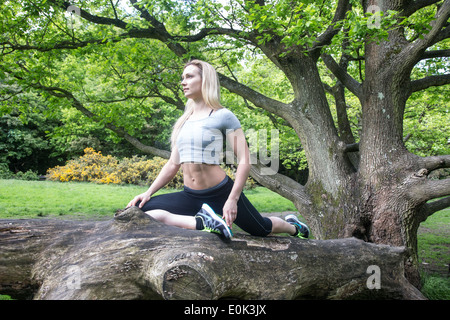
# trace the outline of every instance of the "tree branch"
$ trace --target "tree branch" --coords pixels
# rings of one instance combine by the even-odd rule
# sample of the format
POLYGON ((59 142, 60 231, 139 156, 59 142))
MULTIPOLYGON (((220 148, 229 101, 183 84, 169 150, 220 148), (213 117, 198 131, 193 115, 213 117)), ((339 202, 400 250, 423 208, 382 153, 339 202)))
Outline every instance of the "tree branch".
POLYGON ((432 171, 443 168, 450 168, 450 155, 444 155, 442 156, 437 156, 423 157, 419 159, 419 166, 426 169, 431 172, 432 171))
POLYGON ((258 163, 252 165, 250 173, 253 178, 261 184, 267 188, 281 195, 291 201, 296 205, 306 206, 307 207, 311 205, 311 201, 305 190, 304 186, 292 179, 279 173, 268 175, 261 174, 265 168, 262 164, 258 163))
POLYGON ((415 92, 423 90, 433 86, 442 86, 448 84, 450 84, 450 74, 446 74, 442 75, 438 75, 430 76, 417 80, 411 82, 411 86, 412 92, 415 92))
POLYGON ((342 69, 332 56, 328 54, 322 54, 321 57, 327 67, 345 86, 349 90, 359 98, 363 97, 362 96, 362 85, 352 77, 351 77, 349 73, 342 69))
MULTIPOLYGON (((140 6, 136 4, 136 1, 132 0, 131 2, 136 9, 141 12, 141 16, 153 26, 150 28, 140 29, 132 27, 132 29, 128 28, 128 24, 120 19, 103 17, 93 15, 86 11, 80 8, 80 16, 90 22, 102 25, 110 25, 129 31, 119 36, 123 38, 129 37, 134 38, 150 38, 159 40, 163 42, 175 53, 179 56, 183 56, 188 51, 179 44, 173 41, 173 37, 168 33, 164 25, 152 16, 145 10, 143 10, 140 6)), ((67 10, 67 9, 71 4, 67 2, 59 4, 53 0, 52 2, 54 6, 67 10)))
MULTIPOLYGON (((74 97, 72 93, 62 88, 56 87, 47 87, 42 85, 38 83, 34 83, 30 85, 30 86, 36 89, 40 89, 56 97, 63 98, 67 99, 72 105, 75 108, 81 112, 86 116, 91 119, 97 122, 100 122, 100 117, 96 115, 86 108, 84 106, 81 102, 74 97)), ((143 152, 164 158, 168 159, 170 156, 170 152, 165 150, 160 149, 150 146, 146 145, 141 142, 136 138, 130 135, 122 129, 110 123, 105 123, 105 127, 111 130, 123 138, 139 150, 143 151, 143 152)))
MULTIPOLYGON (((85 19, 96 24, 107 25, 111 25, 125 30, 127 27, 127 23, 122 20, 115 18, 100 17, 100 16, 93 15, 83 9, 79 8, 80 10, 80 16, 85 19)), ((66 1, 62 2, 51 0, 52 1, 48 1, 54 5, 52 6, 58 7, 66 11, 72 4, 66 1)))
POLYGON ((422 200, 426 201, 442 197, 450 195, 450 178, 440 180, 436 180, 426 179, 422 185, 418 186, 413 186, 409 192, 410 194, 414 194, 416 199, 422 200))
POLYGON ((263 109, 275 114, 286 120, 286 113, 289 109, 289 105, 286 104, 268 97, 232 79, 227 77, 219 72, 219 77, 221 85, 225 88, 232 92, 237 94, 250 101, 256 106, 263 109))
POLYGON ((436 42, 436 39, 442 35, 442 29, 448 25, 447 21, 450 16, 450 0, 446 0, 438 10, 435 16, 435 20, 431 21, 431 30, 421 39, 419 39, 405 47, 404 51, 399 55, 399 59, 398 61, 404 64, 406 63, 405 68, 408 68, 409 63, 415 63, 420 60, 425 50, 436 42))
POLYGON ((426 169, 420 169, 419 171, 406 178, 402 185, 408 185, 407 193, 410 198, 415 200, 419 203, 423 203, 430 200, 450 195, 450 178, 445 179, 441 180, 433 180, 428 178, 429 171, 426 169))
POLYGON ((423 8, 439 2, 441 0, 417 0, 415 1, 408 1, 403 10, 404 11, 401 11, 399 15, 402 16, 406 17, 410 16, 414 13, 423 8))
POLYGON ((439 58, 446 57, 450 57, 450 49, 446 49, 448 50, 440 50, 428 51, 424 52, 424 53, 421 58, 422 60, 426 59, 439 58))
MULTIPOLYGON (((13 51, 27 51, 32 50, 41 52, 45 52, 54 50, 69 49, 75 49, 84 47, 90 44, 100 44, 104 43, 104 39, 93 39, 89 40, 77 42, 69 41, 63 41, 56 43, 54 43, 48 46, 43 45, 39 46, 27 44, 25 45, 18 44, 14 44, 10 42, 6 42, 0 43, 0 45, 4 47, 13 51)), ((119 38, 109 39, 113 42, 117 42, 123 39, 129 34, 125 33, 127 34, 122 34, 119 38)))
POLYGON ((336 9, 335 14, 331 23, 328 27, 326 31, 319 36, 313 45, 311 51, 313 55, 319 56, 321 51, 322 47, 330 43, 334 36, 339 33, 340 30, 337 28, 335 28, 336 23, 341 20, 345 18, 346 12, 352 7, 348 0, 340 0, 336 9))
POLYGON ((424 221, 430 216, 436 212, 437 212, 446 208, 450 207, 450 196, 446 197, 438 200, 429 202, 424 205, 423 210, 423 214, 422 221, 424 221))
POLYGON ((450 38, 450 24, 447 24, 446 28, 442 29, 435 38, 431 45, 433 45, 443 40, 450 38))

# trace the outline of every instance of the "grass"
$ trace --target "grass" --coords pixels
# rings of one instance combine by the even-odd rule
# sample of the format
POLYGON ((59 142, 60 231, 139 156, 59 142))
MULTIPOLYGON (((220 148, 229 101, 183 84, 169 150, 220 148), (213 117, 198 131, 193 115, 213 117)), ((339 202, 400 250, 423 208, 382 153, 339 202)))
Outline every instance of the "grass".
MULTIPOLYGON (((136 195, 143 192, 148 188, 131 185, 104 185, 89 183, 70 182, 62 183, 47 181, 0 180, 0 219, 43 218, 111 219, 117 209, 123 209, 130 200, 136 195)), ((445 209, 434 214, 421 224, 418 234, 418 245, 419 259, 421 263, 423 286, 422 291, 429 299, 450 300, 450 284, 449 273, 450 251, 450 209, 445 209)), ((292 203, 279 195, 265 188, 259 187, 244 192, 259 211, 267 213, 289 211, 297 211, 292 203)), ((158 194, 175 191, 165 189, 158 194)), ((0 296, 0 299, 8 298, 0 296)))
MULTIPOLYGON (((147 190, 147 187, 142 187, 131 185, 110 185, 74 182, 58 183, 60 182, 42 181, 0 180, 0 219, 15 218, 62 217, 67 216, 85 218, 103 218, 112 217, 117 209, 123 209, 134 196, 147 190)), ((296 211, 292 203, 279 195, 265 188, 258 187, 245 192, 249 199, 261 212, 296 211)), ((156 194, 165 193, 175 191, 165 188, 156 194)))
POLYGON ((419 260, 421 264, 421 275, 423 286, 421 290, 428 299, 433 300, 450 300, 450 235, 450 208, 435 213, 420 225, 418 232, 418 248, 419 260))

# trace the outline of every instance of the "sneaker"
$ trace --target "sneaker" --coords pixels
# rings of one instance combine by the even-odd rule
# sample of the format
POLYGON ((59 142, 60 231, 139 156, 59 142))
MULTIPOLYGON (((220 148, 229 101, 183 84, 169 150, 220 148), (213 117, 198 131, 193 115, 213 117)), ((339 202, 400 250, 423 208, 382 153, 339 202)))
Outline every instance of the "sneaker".
POLYGON ((233 236, 231 230, 223 219, 215 213, 213 209, 207 204, 203 204, 201 210, 195 215, 203 220, 204 229, 201 231, 205 231, 220 234, 224 236, 228 239, 233 236))
POLYGON ((297 230, 297 233, 293 236, 303 239, 307 239, 309 236, 310 231, 307 225, 301 222, 295 215, 291 214, 285 217, 285 220, 289 223, 295 226, 297 230))

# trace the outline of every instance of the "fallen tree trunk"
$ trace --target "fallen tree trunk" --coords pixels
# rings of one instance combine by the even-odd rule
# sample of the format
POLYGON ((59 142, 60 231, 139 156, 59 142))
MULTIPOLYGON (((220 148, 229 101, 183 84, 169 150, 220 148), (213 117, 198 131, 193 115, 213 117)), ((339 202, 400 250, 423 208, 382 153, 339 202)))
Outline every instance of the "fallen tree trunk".
POLYGON ((288 237, 270 237, 262 238, 239 234, 228 242, 213 234, 170 227, 157 222, 133 206, 109 221, 15 220, 0 220, 0 294, 7 294, 19 299, 218 299, 226 298, 261 299, 423 299, 422 294, 405 279, 403 263, 404 248, 376 245, 352 238, 326 241, 304 240, 288 237))

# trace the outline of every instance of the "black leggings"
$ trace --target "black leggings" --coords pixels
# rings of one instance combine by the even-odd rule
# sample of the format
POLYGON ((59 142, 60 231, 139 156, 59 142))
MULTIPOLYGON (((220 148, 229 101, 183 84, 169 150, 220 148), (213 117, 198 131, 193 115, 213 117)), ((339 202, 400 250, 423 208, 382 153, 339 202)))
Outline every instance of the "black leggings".
MULTIPOLYGON (((182 215, 195 216, 200 210, 203 204, 206 203, 218 214, 223 215, 223 208, 232 189, 234 183, 232 179, 227 176, 222 182, 211 188, 203 190, 194 190, 185 186, 183 191, 155 196, 143 206, 142 211, 159 210, 164 210, 174 214, 182 215)), ((263 217, 242 192, 240 198, 237 204, 238 208, 237 219, 233 222, 246 232, 252 235, 259 236, 267 236, 272 231, 272 222, 269 218, 263 217)))

